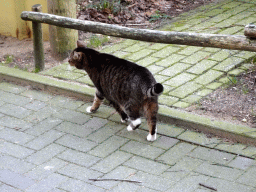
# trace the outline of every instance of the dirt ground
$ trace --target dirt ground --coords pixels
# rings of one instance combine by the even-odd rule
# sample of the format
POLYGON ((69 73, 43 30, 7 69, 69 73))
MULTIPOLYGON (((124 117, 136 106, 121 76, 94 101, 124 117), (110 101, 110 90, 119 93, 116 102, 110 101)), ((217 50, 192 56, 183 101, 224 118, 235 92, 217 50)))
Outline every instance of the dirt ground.
MULTIPOLYGON (((107 1, 100 1, 78 0, 78 8, 77 17, 80 19, 96 21, 107 23, 116 24, 129 27, 146 28, 154 29, 162 25, 164 22, 169 21, 181 13, 185 12, 210 2, 218 2, 218 0, 120 0, 121 4, 116 4, 117 0, 109 0, 114 4, 96 4, 98 3, 107 1)), ((231 121, 235 123, 244 124, 256 128, 256 68, 246 73, 236 77, 235 81, 224 88, 220 88, 201 100, 196 104, 184 110, 194 113, 214 118, 231 121)), ((15 38, 0 35, 0 64, 21 69, 28 71, 34 71, 33 43, 31 39, 25 39, 20 41, 15 38)), ((44 42, 45 58, 45 70, 63 63, 63 61, 59 61, 53 58, 51 54, 50 42, 44 42)), ((92 34, 79 31, 79 39, 88 39, 92 34)), ((105 44, 112 43, 119 40, 116 38, 110 38, 105 44)))

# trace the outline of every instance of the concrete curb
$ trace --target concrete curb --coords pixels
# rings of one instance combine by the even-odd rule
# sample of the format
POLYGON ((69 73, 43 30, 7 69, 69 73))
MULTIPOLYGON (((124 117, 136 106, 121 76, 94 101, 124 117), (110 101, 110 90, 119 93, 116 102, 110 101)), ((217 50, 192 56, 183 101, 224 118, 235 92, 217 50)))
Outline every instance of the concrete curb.
MULTIPOLYGON (((168 107, 169 106, 160 105, 159 112, 159 120, 166 123, 170 123, 186 127, 186 129, 195 129, 207 134, 213 134, 222 137, 227 138, 233 141, 238 142, 245 144, 256 145, 256 129, 251 128, 247 126, 240 125, 236 125, 225 121, 214 120, 210 118, 204 117, 187 112, 172 108, 168 107)), ((93 97, 94 97, 95 89, 85 85, 73 82, 69 82, 50 77, 44 76, 38 74, 22 71, 17 69, 0 66, 0 80, 5 80, 13 82, 24 85, 31 86, 37 88, 57 94, 62 94, 78 98, 83 100, 92 101, 93 97)))

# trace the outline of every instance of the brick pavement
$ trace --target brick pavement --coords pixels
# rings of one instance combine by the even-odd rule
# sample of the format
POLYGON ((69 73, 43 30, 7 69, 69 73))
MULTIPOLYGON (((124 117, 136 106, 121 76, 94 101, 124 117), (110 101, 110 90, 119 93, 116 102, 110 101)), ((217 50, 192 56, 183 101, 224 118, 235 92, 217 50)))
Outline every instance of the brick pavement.
POLYGON ((249 192, 256 192, 256 147, 235 143, 231 143, 216 137, 208 137, 204 134, 188 130, 184 128, 166 124, 160 122, 158 126, 158 139, 154 142, 146 142, 147 128, 144 120, 140 129, 133 132, 127 132, 125 124, 120 124, 120 119, 113 109, 107 106, 102 106, 98 113, 87 115, 85 109, 90 103, 59 95, 55 95, 45 92, 5 82, 0 82, 0 191, 32 191, 49 191, 53 192, 68 191, 82 191, 91 192, 102 191, 165 191, 182 192, 186 191, 201 192, 213 191, 205 187, 199 185, 199 183, 215 188, 219 191, 228 192, 244 191, 249 192), (117 181, 90 181, 97 178, 106 179, 125 179, 142 182, 140 183, 133 183, 117 181))

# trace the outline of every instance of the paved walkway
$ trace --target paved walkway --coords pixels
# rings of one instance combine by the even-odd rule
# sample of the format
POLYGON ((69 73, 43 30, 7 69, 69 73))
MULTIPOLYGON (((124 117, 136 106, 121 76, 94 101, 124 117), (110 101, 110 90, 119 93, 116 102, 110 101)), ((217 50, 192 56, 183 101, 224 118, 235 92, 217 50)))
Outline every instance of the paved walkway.
MULTIPOLYGON (((256 53, 253 52, 230 50, 215 48, 207 48, 187 46, 160 44, 156 44, 131 40, 125 40, 119 43, 104 48, 100 51, 116 55, 119 57, 124 58, 137 63, 148 68, 154 75, 158 82, 163 83, 165 89, 164 94, 160 98, 160 104, 181 108, 185 108, 193 103, 197 102, 203 97, 229 81, 228 76, 237 75, 245 71, 252 65, 250 58, 255 57, 256 53)), ((199 8, 188 13, 183 14, 174 21, 160 30, 205 33, 243 35, 245 25, 256 22, 256 0, 224 0, 217 3, 210 4, 199 8)), ((40 73, 62 79, 85 83, 93 87, 93 85, 88 76, 83 72, 74 68, 70 70, 67 63, 62 65, 40 73)))
POLYGON ((206 135, 171 125, 159 123, 158 127, 159 133, 157 140, 153 142, 146 142, 147 129, 145 124, 135 132, 127 132, 126 125, 119 123, 120 119, 113 109, 103 105, 96 114, 88 115, 85 111, 89 103, 62 96, 49 94, 44 92, 0 81, 0 191, 16 192, 20 191, 35 192, 44 191, 58 192, 65 191, 86 192, 109 191, 137 191, 154 192, 158 191, 173 192, 208 192, 213 191, 209 187, 220 192, 256 192, 256 147, 231 143, 215 137, 207 137, 206 135), (124 179, 142 182, 140 183, 132 183, 124 181, 92 181, 88 179, 124 179))

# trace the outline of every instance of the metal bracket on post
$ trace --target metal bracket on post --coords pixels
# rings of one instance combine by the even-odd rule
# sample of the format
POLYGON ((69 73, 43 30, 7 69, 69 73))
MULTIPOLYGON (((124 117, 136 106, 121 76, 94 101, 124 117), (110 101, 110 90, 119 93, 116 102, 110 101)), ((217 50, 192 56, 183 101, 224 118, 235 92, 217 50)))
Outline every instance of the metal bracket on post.
MULTIPOLYGON (((44 50, 43 46, 42 29, 42 25, 41 23, 32 21, 33 37, 34 55, 35 68, 35 72, 38 72, 44 70, 45 65, 44 60, 44 50)), ((37 12, 42 12, 42 5, 38 4, 32 6, 32 11, 37 12)))

